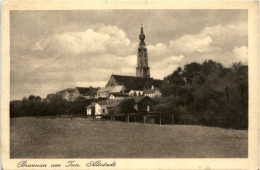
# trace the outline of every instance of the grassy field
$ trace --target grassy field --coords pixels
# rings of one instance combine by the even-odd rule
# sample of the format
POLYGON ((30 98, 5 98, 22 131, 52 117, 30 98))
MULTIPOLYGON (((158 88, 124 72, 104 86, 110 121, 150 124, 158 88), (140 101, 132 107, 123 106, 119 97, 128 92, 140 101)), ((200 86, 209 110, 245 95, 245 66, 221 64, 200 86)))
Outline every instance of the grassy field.
POLYGON ((220 158, 243 157, 247 157, 248 143, 247 130, 235 130, 201 126, 187 125, 165 125, 161 126, 154 124, 129 123, 114 121, 97 121, 93 123, 90 119, 80 118, 69 119, 65 118, 41 118, 25 117, 21 118, 11 118, 11 141, 10 153, 11 158, 167 158, 220 158))

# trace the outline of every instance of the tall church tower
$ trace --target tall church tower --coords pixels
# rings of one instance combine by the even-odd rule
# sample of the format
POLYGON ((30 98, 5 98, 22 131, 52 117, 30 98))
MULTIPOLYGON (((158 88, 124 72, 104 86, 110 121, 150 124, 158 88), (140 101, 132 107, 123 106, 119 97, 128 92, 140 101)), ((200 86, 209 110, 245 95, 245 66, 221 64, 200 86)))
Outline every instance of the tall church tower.
POLYGON ((139 36, 140 41, 137 55, 137 62, 136 73, 136 77, 150 78, 150 68, 148 66, 148 55, 146 45, 144 41, 145 39, 145 34, 143 32, 143 28, 141 25, 141 32, 139 36))

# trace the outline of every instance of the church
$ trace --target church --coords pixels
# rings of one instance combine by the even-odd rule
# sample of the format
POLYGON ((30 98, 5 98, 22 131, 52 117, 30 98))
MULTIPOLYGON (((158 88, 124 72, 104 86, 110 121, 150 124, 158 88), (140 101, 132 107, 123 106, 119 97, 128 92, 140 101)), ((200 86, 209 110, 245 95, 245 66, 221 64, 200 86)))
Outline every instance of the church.
MULTIPOLYGON (((163 81, 150 77, 150 68, 148 64, 148 54, 145 42, 145 36, 142 25, 141 30, 139 37, 140 41, 139 46, 137 52, 137 57, 136 76, 116 75, 112 74, 105 87, 100 88, 86 87, 77 87, 73 89, 67 89, 57 92, 56 95, 60 96, 60 98, 69 101, 75 101, 79 97, 83 97, 87 99, 109 99, 116 100, 120 99, 120 100, 131 97, 145 97, 154 98, 161 97, 162 94, 160 90, 162 85, 163 81)), ((50 99, 54 94, 48 94, 46 99, 50 99)))
POLYGON ((163 80, 154 79, 150 77, 150 68, 148 64, 148 53, 145 42, 145 36, 144 31, 142 25, 141 27, 141 31, 139 37, 140 40, 137 55, 137 59, 136 76, 116 75, 112 74, 108 82, 105 87, 102 88, 97 91, 97 97, 100 98, 109 98, 110 95, 113 94, 113 96, 120 94, 125 94, 129 96, 148 96, 153 98, 154 97, 159 97, 162 95, 160 89, 162 85, 163 80))

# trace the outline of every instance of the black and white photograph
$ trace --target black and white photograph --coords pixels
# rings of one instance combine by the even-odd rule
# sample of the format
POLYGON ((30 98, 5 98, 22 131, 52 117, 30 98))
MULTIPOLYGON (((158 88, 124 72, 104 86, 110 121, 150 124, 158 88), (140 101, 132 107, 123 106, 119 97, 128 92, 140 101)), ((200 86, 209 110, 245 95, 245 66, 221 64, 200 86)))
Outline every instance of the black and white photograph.
MULTIPOLYGON (((8 114, 9 118, 9 158, 23 160, 16 165, 20 169, 34 166, 28 163, 30 159, 92 159, 98 161, 92 161, 85 164, 92 166, 116 166, 114 159, 134 159, 217 158, 249 158, 249 131, 250 127, 249 114, 249 53, 249 9, 118 9, 55 10, 10 10, 9 15, 10 28, 9 32, 10 40, 10 82, 8 114), (103 159, 110 159, 106 163, 103 159)), ((71 167, 76 167, 71 160, 71 167)))

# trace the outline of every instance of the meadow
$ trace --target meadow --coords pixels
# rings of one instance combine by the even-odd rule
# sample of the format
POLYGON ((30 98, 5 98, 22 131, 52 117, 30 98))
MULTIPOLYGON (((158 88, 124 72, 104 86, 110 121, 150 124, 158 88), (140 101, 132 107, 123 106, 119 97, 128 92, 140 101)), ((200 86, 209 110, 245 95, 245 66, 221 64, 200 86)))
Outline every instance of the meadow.
POLYGON ((166 125, 135 123, 131 122, 129 123, 117 121, 99 120, 94 122, 89 118, 73 118, 72 120, 68 118, 53 118, 20 117, 10 119, 10 157, 13 158, 246 158, 248 155, 248 130, 242 130, 226 129, 222 128, 193 125, 166 125))

